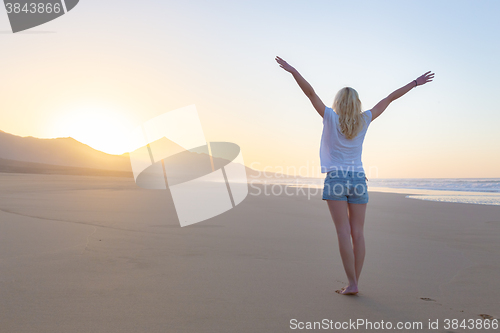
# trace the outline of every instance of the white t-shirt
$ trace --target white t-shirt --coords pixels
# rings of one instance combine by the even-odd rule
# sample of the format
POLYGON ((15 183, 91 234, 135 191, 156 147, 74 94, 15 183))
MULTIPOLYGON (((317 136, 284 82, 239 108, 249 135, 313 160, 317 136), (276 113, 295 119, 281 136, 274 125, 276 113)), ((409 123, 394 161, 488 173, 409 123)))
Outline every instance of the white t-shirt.
POLYGON ((364 172, 361 159, 362 151, 362 146, 368 127, 371 122, 372 116, 371 109, 362 113, 366 121, 362 129, 354 139, 347 139, 341 132, 339 124, 339 116, 335 113, 333 109, 326 106, 323 119, 323 130, 321 140, 320 150, 321 172, 324 173, 335 170, 339 171, 360 171, 364 172))

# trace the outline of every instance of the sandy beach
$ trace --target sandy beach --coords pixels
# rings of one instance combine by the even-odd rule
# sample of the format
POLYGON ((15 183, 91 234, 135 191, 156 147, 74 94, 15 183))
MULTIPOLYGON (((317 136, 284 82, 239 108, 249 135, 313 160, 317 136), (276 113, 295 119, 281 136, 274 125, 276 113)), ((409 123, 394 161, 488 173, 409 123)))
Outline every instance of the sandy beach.
POLYGON ((185 228, 180 227, 168 191, 139 189, 131 178, 0 173, 0 332, 268 332, 299 331, 291 328, 291 320, 306 323, 326 319, 338 322, 361 319, 373 322, 422 322, 425 332, 429 321, 439 320, 439 328, 433 332, 465 332, 461 329, 444 329, 444 319, 462 319, 500 318, 500 289, 497 284, 500 277, 500 206, 432 202, 405 198, 404 194, 370 192, 365 231, 367 255, 359 283, 360 294, 353 297, 337 295, 334 291, 345 285, 346 279, 338 251, 335 229, 326 206, 318 194, 309 199, 302 194, 273 196, 257 195, 252 189, 246 200, 227 213, 185 228))

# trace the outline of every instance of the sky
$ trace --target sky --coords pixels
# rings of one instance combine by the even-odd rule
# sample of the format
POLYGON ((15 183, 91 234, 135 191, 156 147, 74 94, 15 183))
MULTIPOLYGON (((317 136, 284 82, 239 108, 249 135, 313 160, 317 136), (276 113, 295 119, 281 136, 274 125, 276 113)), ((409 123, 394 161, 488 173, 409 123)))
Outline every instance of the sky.
POLYGON ((82 0, 73 10, 58 19, 24 32, 12 34, 5 9, 0 9, 0 74, 0 130, 17 135, 49 138, 70 136, 96 149, 118 155, 129 150, 128 139, 131 131, 153 117, 192 104, 196 105, 207 141, 229 141, 240 145, 246 165, 256 169, 319 177, 319 146, 323 122, 290 75, 277 65, 274 59, 277 54, 286 60, 306 78, 326 105, 331 106, 336 92, 346 85, 358 90, 365 111, 389 94, 429 70, 437 74, 434 81, 411 91, 393 104, 370 125, 364 144, 363 163, 369 178, 457 178, 500 177, 500 109, 498 105, 500 86, 499 1, 493 1, 268 1, 82 0))

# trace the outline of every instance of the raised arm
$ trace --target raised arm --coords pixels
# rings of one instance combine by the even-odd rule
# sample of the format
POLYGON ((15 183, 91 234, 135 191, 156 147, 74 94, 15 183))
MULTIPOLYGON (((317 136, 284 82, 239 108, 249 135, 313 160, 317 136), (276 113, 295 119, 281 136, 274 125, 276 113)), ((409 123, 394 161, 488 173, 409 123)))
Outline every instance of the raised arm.
POLYGON ((434 73, 430 71, 419 77, 415 80, 400 88, 396 90, 389 95, 378 103, 371 109, 372 117, 372 121, 382 114, 387 107, 388 107, 390 103, 399 98, 408 92, 413 88, 417 86, 422 85, 428 82, 431 82, 434 77, 434 73))
POLYGON ((280 57, 276 56, 275 60, 277 61, 281 68, 288 72, 292 74, 294 78, 302 90, 309 99, 316 110, 323 118, 324 115, 325 105, 317 95, 314 90, 312 86, 305 80, 297 70, 280 57))

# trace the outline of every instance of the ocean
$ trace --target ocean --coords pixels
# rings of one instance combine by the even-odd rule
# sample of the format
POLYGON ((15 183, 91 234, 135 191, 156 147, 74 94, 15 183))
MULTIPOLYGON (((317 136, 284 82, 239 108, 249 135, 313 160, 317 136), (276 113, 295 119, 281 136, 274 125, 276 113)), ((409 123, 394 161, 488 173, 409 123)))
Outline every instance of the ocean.
MULTIPOLYGON (((398 179, 386 179, 372 178, 367 182, 369 191, 377 192, 398 193, 407 194, 406 197, 410 199, 428 200, 432 201, 477 204, 492 205, 500 205, 500 178, 420 178, 410 179, 406 178, 398 179)), ((322 188, 324 179, 314 178, 290 178, 270 179, 259 179, 258 183, 275 184, 296 187, 322 188)), ((249 179, 251 183, 257 179, 249 179)))
POLYGON ((500 178, 435 178, 428 179, 373 179, 368 182, 369 189, 373 191, 378 191, 402 193, 407 193, 407 198, 443 202, 466 203, 473 204, 496 205, 500 205, 500 178))

